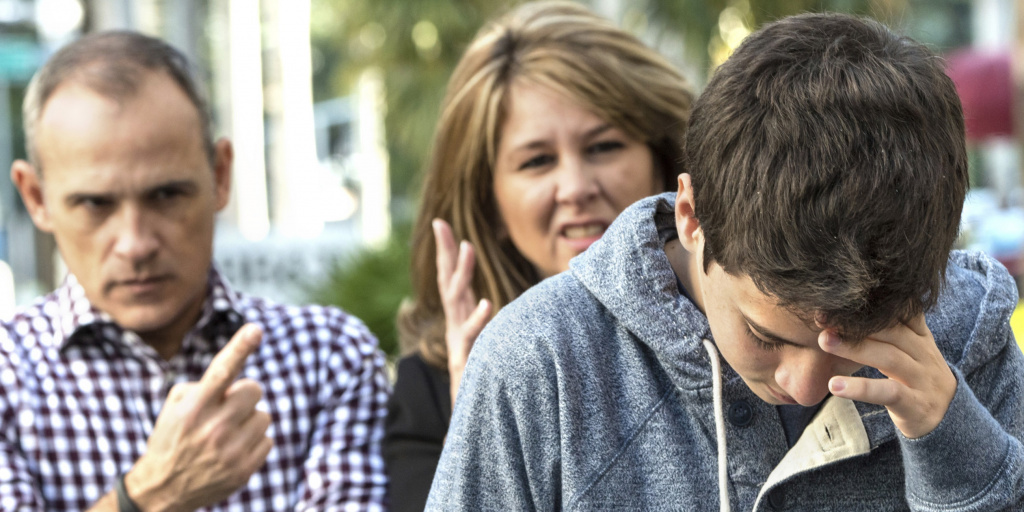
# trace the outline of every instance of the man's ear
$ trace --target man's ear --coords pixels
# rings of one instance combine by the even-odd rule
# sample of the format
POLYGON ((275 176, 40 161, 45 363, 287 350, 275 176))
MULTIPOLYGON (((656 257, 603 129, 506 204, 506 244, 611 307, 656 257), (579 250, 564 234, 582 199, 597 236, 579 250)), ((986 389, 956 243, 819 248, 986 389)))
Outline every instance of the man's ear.
POLYGON ((52 234, 53 226, 44 199, 42 187, 42 180, 37 171, 29 162, 20 159, 13 161, 11 169, 11 179, 18 191, 34 224, 42 231, 52 234))
POLYGON ((680 242, 689 253, 698 254, 702 248, 703 234, 700 223, 695 214, 692 184, 690 174, 685 173, 678 175, 678 189, 675 204, 675 213, 676 227, 680 242))
POLYGON ((225 138, 221 138, 215 142, 214 149, 215 155, 214 164, 216 205, 218 211, 222 210, 229 203, 232 178, 233 152, 233 147, 229 139, 225 138))

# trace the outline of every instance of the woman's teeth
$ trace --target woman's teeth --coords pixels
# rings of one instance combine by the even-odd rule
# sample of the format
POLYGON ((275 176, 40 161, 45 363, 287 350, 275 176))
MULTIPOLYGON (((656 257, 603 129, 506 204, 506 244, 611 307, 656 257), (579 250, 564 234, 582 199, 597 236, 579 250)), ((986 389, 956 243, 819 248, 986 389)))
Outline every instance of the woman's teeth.
POLYGON ((592 225, 568 227, 564 229, 564 236, 567 238, 581 238, 597 236, 601 235, 603 233, 604 229, 603 225, 597 224, 592 224, 592 225))

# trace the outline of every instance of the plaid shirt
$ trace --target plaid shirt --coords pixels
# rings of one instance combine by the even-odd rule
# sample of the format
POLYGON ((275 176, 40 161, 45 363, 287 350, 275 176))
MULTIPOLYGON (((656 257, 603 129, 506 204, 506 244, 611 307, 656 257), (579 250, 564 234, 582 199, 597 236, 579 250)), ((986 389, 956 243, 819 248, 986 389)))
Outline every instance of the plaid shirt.
POLYGON ((172 385, 200 379, 211 360, 245 321, 261 325, 265 334, 259 349, 246 362, 243 375, 260 383, 265 394, 257 408, 270 412, 272 420, 268 433, 275 443, 265 463, 236 494, 207 510, 255 511, 292 509, 335 510, 381 510, 385 506, 386 481, 380 447, 389 386, 384 369, 384 359, 373 337, 359 320, 334 308, 282 306, 234 292, 215 270, 210 270, 209 293, 198 322, 185 338, 179 353, 166 361, 132 332, 122 329, 90 304, 73 275, 54 292, 0 323, 0 510, 86 510, 113 487, 118 475, 128 470, 146 450, 146 442, 172 385))

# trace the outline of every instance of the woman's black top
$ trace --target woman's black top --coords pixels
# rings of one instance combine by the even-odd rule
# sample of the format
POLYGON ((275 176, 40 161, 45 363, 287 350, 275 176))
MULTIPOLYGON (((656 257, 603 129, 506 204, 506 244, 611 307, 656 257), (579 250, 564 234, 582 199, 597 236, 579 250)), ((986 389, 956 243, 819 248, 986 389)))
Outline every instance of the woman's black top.
POLYGON ((389 487, 391 510, 396 512, 423 511, 448 429, 451 413, 449 378, 447 372, 426 363, 416 352, 399 360, 397 367, 397 379, 389 402, 383 445, 383 453, 390 482, 389 487))

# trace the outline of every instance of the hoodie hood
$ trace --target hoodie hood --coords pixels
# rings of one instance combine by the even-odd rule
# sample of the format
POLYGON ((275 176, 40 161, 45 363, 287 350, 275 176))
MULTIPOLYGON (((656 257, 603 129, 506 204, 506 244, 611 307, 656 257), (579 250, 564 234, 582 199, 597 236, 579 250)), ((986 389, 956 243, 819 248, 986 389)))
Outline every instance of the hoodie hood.
MULTIPOLYGON (((711 339, 711 332, 706 318, 693 302, 679 293, 676 276, 664 252, 666 239, 675 238, 674 191, 647 198, 635 203, 621 213, 602 237, 585 252, 570 261, 570 271, 597 300, 625 327, 654 352, 678 388, 689 390, 710 386, 712 374, 708 355, 702 344, 702 339, 711 339)), ((725 375, 726 380, 737 375, 730 368, 725 375)))
MULTIPOLYGON (((570 271, 583 285, 616 319, 654 352, 678 387, 688 390, 710 386, 711 371, 707 353, 702 345, 702 339, 712 339, 706 317, 690 300, 679 294, 676 277, 663 250, 666 240, 675 238, 674 191, 642 199, 623 211, 599 241, 570 262, 570 271)), ((938 304, 926 313, 926 319, 939 347, 951 365, 968 374, 990 359, 1005 346, 1005 342, 995 344, 991 340, 1010 340, 1008 319, 1017 300, 1017 290, 1006 269, 995 260, 980 252, 952 251, 946 273, 944 287, 938 304)), ((723 378, 727 383, 739 377, 726 362, 723 366, 723 378)), ((883 378, 877 370, 865 368, 856 375, 883 378)), ((857 404, 863 414, 881 408, 869 404, 857 404)))

